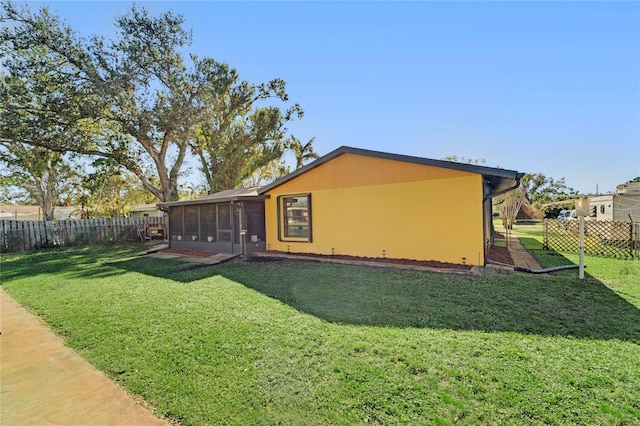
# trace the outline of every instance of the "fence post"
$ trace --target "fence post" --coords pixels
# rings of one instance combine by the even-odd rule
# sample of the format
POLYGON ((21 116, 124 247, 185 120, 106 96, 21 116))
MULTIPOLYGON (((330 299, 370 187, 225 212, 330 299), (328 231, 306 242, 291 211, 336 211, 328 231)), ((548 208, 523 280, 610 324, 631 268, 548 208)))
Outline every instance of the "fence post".
POLYGON ((633 236, 634 232, 634 223, 631 221, 629 225, 629 239, 630 255, 631 259, 634 259, 635 251, 634 249, 635 243, 633 236))
POLYGON ((579 279, 584 279, 584 241, 585 231, 584 233, 585 225, 585 218, 582 214, 579 217, 579 279))
POLYGON ((635 232, 635 237, 633 241, 633 244, 635 248, 635 256, 636 256, 640 257, 640 222, 635 222, 633 227, 635 232))

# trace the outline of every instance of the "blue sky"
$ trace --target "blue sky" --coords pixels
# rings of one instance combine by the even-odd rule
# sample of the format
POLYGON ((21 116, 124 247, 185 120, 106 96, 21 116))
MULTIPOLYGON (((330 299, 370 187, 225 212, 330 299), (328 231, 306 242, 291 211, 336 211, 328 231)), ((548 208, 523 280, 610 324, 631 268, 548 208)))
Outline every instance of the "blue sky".
MULTIPOLYGON (((255 84, 278 77, 286 80, 290 99, 305 108, 304 118, 289 125, 290 132, 303 141, 315 136, 314 148, 321 155, 343 145, 438 159, 449 155, 486 160, 486 165, 565 178, 568 185, 583 193, 615 191, 616 185, 640 175, 640 2, 206 2, 173 2, 136 2, 155 14, 168 10, 183 14, 194 35, 190 52, 229 63, 245 79, 255 84)), ((45 2, 82 35, 98 34, 108 36, 113 34, 114 17, 127 12, 132 2, 45 2)), ((44 3, 31 2, 32 9, 44 3)))

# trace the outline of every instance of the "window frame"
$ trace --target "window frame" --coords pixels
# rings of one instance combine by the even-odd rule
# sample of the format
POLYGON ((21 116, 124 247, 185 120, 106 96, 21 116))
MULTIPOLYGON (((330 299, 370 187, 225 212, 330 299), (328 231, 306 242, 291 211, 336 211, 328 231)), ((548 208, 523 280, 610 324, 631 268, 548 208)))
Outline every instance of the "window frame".
POLYGON ((295 242, 310 243, 313 241, 312 236, 312 200, 311 193, 300 193, 298 194, 291 194, 281 195, 277 197, 278 236, 278 240, 282 242, 295 242), (287 210, 285 206, 286 199, 297 198, 302 198, 307 197, 307 207, 308 237, 293 237, 287 235, 287 222, 286 214, 287 210))

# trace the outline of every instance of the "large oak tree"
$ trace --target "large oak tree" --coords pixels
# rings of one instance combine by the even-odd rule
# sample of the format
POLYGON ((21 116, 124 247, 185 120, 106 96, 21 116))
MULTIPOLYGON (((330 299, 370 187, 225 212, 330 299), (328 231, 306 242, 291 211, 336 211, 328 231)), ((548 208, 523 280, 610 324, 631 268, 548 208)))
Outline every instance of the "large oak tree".
MULTIPOLYGON (((190 148, 201 160, 203 171, 211 187, 218 174, 248 176, 266 160, 270 161, 281 153, 280 143, 285 131, 283 123, 302 111, 296 104, 284 113, 275 107, 254 108, 256 102, 274 97, 287 101, 284 81, 277 79, 266 84, 252 85, 238 79, 236 72, 227 65, 210 58, 201 58, 183 52, 191 42, 191 33, 183 29, 183 17, 170 11, 153 18, 142 8, 134 6, 129 13, 116 19, 117 34, 112 41, 96 36, 89 39, 83 38, 45 8, 34 14, 27 8, 18 9, 11 2, 2 2, 4 24, 0 33, 0 52, 4 69, 0 91, 0 139, 13 143, 23 143, 60 152, 72 152, 112 159, 138 177, 146 189, 162 201, 178 200, 178 180, 181 176, 186 156, 190 148)), ((238 179, 222 179, 225 185, 237 185, 238 179)))

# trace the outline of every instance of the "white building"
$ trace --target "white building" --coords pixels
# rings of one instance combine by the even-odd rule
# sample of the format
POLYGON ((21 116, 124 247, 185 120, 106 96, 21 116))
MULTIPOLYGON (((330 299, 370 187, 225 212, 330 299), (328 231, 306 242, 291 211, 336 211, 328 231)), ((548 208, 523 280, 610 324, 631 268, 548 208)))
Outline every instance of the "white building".
POLYGON ((598 220, 608 221, 635 222, 640 222, 640 182, 617 185, 617 192, 614 194, 609 194, 593 196, 589 197, 591 212, 592 210, 592 217, 598 220))
POLYGON ((165 212, 159 209, 156 204, 140 204, 129 207, 129 217, 134 218, 138 218, 147 217, 154 218, 156 217, 161 218, 165 216, 165 212))

